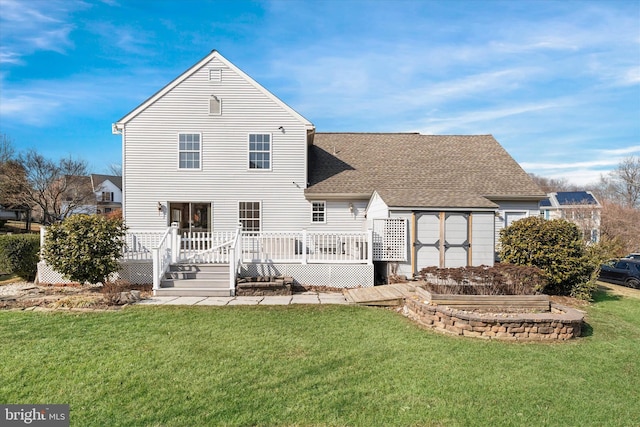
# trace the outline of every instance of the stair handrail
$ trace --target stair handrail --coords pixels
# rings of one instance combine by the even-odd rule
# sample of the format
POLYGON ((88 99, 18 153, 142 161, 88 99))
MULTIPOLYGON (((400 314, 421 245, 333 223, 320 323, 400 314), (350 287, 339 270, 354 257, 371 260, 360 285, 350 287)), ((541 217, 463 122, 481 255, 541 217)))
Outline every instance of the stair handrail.
POLYGON ((242 239, 240 238, 243 224, 239 223, 236 228, 236 232, 229 251, 229 288, 231 296, 235 296, 235 292, 237 275, 239 267, 241 262, 242 252, 241 243, 242 245, 242 239))
POLYGON ((160 240, 157 247, 152 248, 153 270, 153 288, 154 292, 160 288, 162 278, 168 270, 175 252, 176 238, 178 227, 178 223, 173 223, 167 229, 160 240))
POLYGON ((205 250, 200 251, 189 256, 183 259, 188 262, 192 261, 196 258, 205 255, 209 253, 215 253, 216 251, 225 247, 233 245, 233 244, 235 237, 218 245, 205 250))

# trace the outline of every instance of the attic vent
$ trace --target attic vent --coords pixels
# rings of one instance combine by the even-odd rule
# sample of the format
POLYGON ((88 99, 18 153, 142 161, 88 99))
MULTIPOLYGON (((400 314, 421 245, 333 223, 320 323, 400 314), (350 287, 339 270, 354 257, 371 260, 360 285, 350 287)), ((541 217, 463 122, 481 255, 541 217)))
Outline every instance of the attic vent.
POLYGON ((221 115, 221 100, 214 95, 211 95, 211 97, 209 101, 209 114, 212 115, 221 115))
POLYGON ((223 70, 215 68, 217 69, 210 69, 209 72, 209 79, 211 82, 215 82, 217 83, 221 82, 221 73, 222 71, 223 70))

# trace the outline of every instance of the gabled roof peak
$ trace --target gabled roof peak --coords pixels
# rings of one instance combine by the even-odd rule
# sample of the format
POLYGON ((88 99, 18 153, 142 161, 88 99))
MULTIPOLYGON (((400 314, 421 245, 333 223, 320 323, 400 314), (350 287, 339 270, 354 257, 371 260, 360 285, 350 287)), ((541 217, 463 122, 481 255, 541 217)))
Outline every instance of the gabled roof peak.
POLYGON ((213 49, 210 53, 200 60, 154 94, 133 110, 113 124, 112 129, 113 133, 119 133, 129 121, 133 119, 139 114, 203 67, 214 58, 220 61, 227 67, 235 72, 256 88, 274 101, 287 111, 298 120, 306 125, 308 129, 314 129, 314 125, 308 120, 286 104, 256 81, 228 60, 221 54, 217 50, 213 49))

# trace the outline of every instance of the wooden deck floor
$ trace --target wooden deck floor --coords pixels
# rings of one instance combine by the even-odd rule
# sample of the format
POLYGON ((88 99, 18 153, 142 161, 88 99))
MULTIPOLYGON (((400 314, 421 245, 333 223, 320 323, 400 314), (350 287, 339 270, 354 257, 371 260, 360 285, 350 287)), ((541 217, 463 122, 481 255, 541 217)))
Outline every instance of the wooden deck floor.
POLYGON ((343 293, 347 302, 363 305, 390 306, 398 306, 403 304, 405 298, 411 295, 415 292, 415 286, 409 283, 402 283, 398 284, 386 285, 372 287, 352 289, 345 290, 343 293))

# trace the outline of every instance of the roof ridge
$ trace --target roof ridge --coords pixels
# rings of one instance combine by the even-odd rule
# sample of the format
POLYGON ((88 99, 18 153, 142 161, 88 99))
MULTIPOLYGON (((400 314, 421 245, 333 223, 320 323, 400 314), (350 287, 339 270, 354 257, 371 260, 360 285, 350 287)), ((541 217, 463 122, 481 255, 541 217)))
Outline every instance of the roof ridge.
POLYGON ((321 132, 316 132, 316 134, 321 134, 328 135, 326 134, 347 135, 418 135, 423 136, 446 137, 467 137, 490 136, 494 136, 491 134, 422 134, 419 132, 343 132, 323 131, 321 132))

